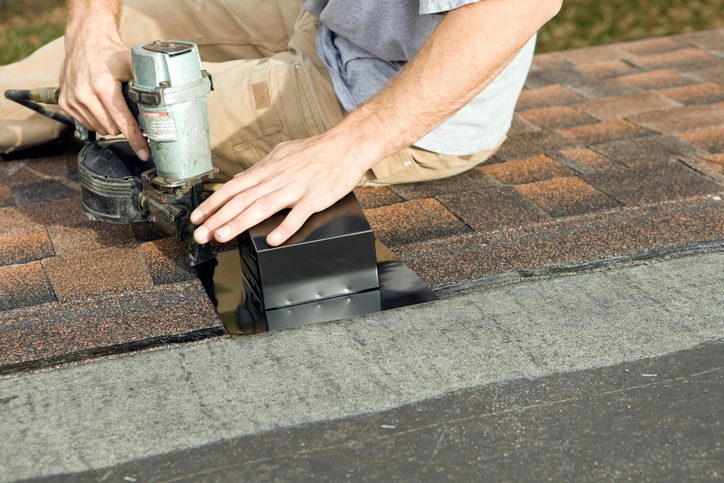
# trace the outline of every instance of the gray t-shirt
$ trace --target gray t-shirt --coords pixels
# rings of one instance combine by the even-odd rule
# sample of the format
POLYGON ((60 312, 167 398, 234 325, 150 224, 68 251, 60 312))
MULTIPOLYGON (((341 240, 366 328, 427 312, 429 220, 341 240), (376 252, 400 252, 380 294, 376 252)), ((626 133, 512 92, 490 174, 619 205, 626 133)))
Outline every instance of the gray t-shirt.
MULTIPOLYGON (((337 96, 345 109, 351 111, 379 91, 413 58, 441 20, 444 12, 478 1, 473 0, 305 0, 305 8, 320 18, 321 24, 317 40, 317 49, 322 61, 329 70, 337 96)), ((478 95, 454 115, 415 143, 419 147, 435 152, 454 155, 465 155, 492 148, 501 143, 511 124, 514 108, 531 65, 535 42, 534 36, 509 65, 478 95)))

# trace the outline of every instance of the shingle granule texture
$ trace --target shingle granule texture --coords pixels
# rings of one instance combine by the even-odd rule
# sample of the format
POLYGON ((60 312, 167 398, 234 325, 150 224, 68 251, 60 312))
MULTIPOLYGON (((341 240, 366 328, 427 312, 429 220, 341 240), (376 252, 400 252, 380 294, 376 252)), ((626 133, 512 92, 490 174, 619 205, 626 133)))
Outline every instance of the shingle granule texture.
POLYGON ((536 203, 553 217, 560 217, 604 210, 618 206, 618 202, 604 193, 597 190, 581 179, 576 177, 561 177, 517 186, 518 191, 536 203))
POLYGON ((503 183, 510 184, 523 184, 559 176, 564 176, 574 174, 570 169, 558 161, 544 155, 528 158, 504 163, 481 167, 480 170, 491 177, 503 183))
POLYGON ((14 265, 6 267, 0 267, 0 311, 32 305, 38 305, 56 300, 53 291, 40 263, 36 262, 20 265, 14 265))
POLYGON ((689 143, 670 135, 657 135, 642 138, 598 144, 593 146, 592 150, 610 159, 614 159, 620 164, 632 167, 642 163, 665 162, 673 158, 699 155, 700 153, 689 143))
POLYGON ((138 291, 73 303, 54 303, 0 312, 0 368, 24 364, 29 365, 45 361, 72 360, 91 354, 102 354, 131 347, 135 344, 142 348, 153 342, 173 341, 193 338, 195 334, 206 331, 220 332, 220 322, 200 283, 195 280, 173 285, 167 285, 146 291, 138 291))
POLYGON ((612 168, 604 173, 595 174, 586 178, 592 185, 627 205, 636 205, 640 206, 705 194, 716 194, 724 191, 724 187, 694 171, 681 162, 677 161, 644 163, 631 168, 612 168))
POLYGON ((391 189, 398 195, 405 199, 412 199, 433 197, 443 195, 451 192, 468 191, 473 191, 495 186, 499 184, 496 180, 475 169, 472 169, 459 175, 427 182, 393 185, 391 189))
POLYGON ((96 296, 150 288, 153 284, 147 268, 138 250, 134 249, 111 248, 83 254, 49 259, 42 262, 60 301, 69 301, 80 300, 96 296))
MULTIPOLYGON (((456 290, 474 283, 492 284, 520 276, 543 275, 684 253, 724 249, 724 83, 724 29, 537 55, 505 141, 494 156, 469 172, 437 181, 355 190, 378 237, 434 287, 456 290)), ((89 221, 81 209, 75 154, 0 162, 0 373, 221 334, 223 328, 188 261, 184 245, 152 224, 110 225, 89 221)), ((234 242, 214 249, 234 249, 234 242)))
POLYGON ((548 224, 541 224, 484 235, 478 233, 454 237, 444 240, 434 240, 400 247, 397 251, 405 262, 432 286, 440 288, 512 271, 524 272, 563 266, 570 266, 614 257, 633 256, 708 239, 721 239, 724 232, 724 203, 706 198, 695 199, 680 203, 672 203, 644 208, 614 210, 600 214, 563 218, 548 224))
POLYGON ((707 151, 708 153, 715 154, 724 152, 724 127, 696 131, 689 133, 684 133, 680 135, 681 138, 698 147, 707 151))
POLYGON ((628 121, 620 119, 608 121, 559 130, 560 133, 584 145, 591 145, 620 140, 632 139, 655 134, 649 130, 628 121))
POLYGON ((553 155, 557 158, 573 169, 581 173, 592 173, 609 166, 617 164, 616 162, 588 148, 572 148, 563 150, 553 155))
POLYGON ((14 202, 11 189, 7 186, 0 186, 0 208, 11 207, 15 205, 14 202))
POLYGON ((534 223, 549 219, 549 216, 534 203, 523 196, 512 187, 491 188, 480 191, 458 193, 441 196, 440 199, 444 205, 478 232, 492 231, 534 223))
POLYGON ((388 187, 359 187, 354 190, 356 196, 363 208, 374 208, 396 203, 402 201, 402 198, 399 196, 388 187))
POLYGON ((67 179, 52 179, 13 185, 12 190, 14 200, 17 205, 23 205, 57 200, 65 198, 78 197, 80 193, 77 183, 66 178, 67 179))
POLYGON ((463 222, 443 206, 439 201, 432 199, 419 199, 388 206, 367 210, 366 214, 379 240, 391 247, 407 243, 416 242, 433 238, 438 238, 466 232, 471 230, 463 222))
POLYGON ((139 248, 153 280, 154 284, 163 284, 179 282, 195 278, 195 273, 190 265, 187 245, 175 238, 166 238, 160 240, 144 243, 139 248))
POLYGON ((682 104, 688 105, 705 104, 713 104, 724 100, 724 87, 715 82, 707 82, 703 83, 669 88, 658 91, 661 94, 682 104))
POLYGON ((658 70, 654 71, 637 73, 621 77, 620 80, 640 89, 648 90, 657 89, 663 89, 681 86, 694 83, 695 81, 669 70, 658 70))

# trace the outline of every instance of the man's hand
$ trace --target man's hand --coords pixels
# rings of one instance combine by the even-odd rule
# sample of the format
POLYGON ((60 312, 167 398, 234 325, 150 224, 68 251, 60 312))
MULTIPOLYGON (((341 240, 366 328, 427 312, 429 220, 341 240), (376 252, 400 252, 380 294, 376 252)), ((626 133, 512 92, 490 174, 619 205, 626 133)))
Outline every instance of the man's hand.
POLYGON ((122 93, 121 84, 132 79, 131 56, 130 50, 122 44, 117 30, 116 21, 120 8, 120 2, 107 0, 94 2, 87 0, 71 0, 70 5, 68 25, 65 38, 66 56, 60 79, 60 107, 68 114, 89 130, 94 131, 101 135, 125 135, 133 149, 142 160, 150 159, 150 151, 137 123, 127 106, 122 93))
POLYGON ((457 9, 448 13, 414 59, 385 88, 326 133, 306 140, 282 144, 261 162, 224 185, 192 214, 191 221, 200 226, 193 236, 198 243, 205 243, 214 238, 224 243, 284 208, 291 207, 292 211, 278 228, 268 236, 267 242, 273 246, 281 244, 300 228, 310 215, 330 206, 352 190, 365 172, 381 159, 413 143, 465 105, 497 76, 538 30, 560 10, 562 0, 484 0, 457 9))
POLYGON ((220 242, 226 242, 285 208, 292 209, 281 225, 268 235, 267 244, 277 247, 298 231, 311 215, 327 208, 343 197, 355 187, 365 172, 369 163, 352 157, 345 145, 320 135, 303 140, 279 144, 265 159, 229 181, 197 208, 191 216, 191 221, 200 226, 193 235, 197 242, 203 244, 215 239, 220 242))

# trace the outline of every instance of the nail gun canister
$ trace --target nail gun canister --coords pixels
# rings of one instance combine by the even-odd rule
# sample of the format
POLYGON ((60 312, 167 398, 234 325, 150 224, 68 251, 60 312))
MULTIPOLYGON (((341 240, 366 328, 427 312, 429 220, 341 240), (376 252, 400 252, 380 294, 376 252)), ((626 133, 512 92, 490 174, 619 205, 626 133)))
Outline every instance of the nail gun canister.
POLYGON ((193 42, 175 41, 156 41, 135 46, 132 50, 132 59, 134 79, 129 85, 129 98, 137 104, 139 109, 138 120, 149 141, 157 172, 156 182, 170 186, 178 186, 190 183, 210 174, 214 171, 211 160, 207 106, 207 95, 212 89, 211 77, 202 68, 197 46, 193 42))

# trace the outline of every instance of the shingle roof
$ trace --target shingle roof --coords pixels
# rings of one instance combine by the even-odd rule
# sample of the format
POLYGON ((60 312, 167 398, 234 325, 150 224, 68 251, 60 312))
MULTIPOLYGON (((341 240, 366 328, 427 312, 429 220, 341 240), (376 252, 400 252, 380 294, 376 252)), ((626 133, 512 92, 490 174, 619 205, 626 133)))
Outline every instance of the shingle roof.
MULTIPOLYGON (((722 249, 724 240, 724 29, 537 56, 507 141, 495 157, 477 169, 452 178, 428 183, 356 190, 377 236, 434 287, 447 290, 473 283, 492 283, 501 279, 593 267, 608 263, 704 249, 722 249)), ((130 349, 221 334, 222 326, 200 283, 186 266, 184 247, 147 226, 117 226, 90 222, 81 214, 73 158, 59 157, 0 162, 0 371, 130 349)))

